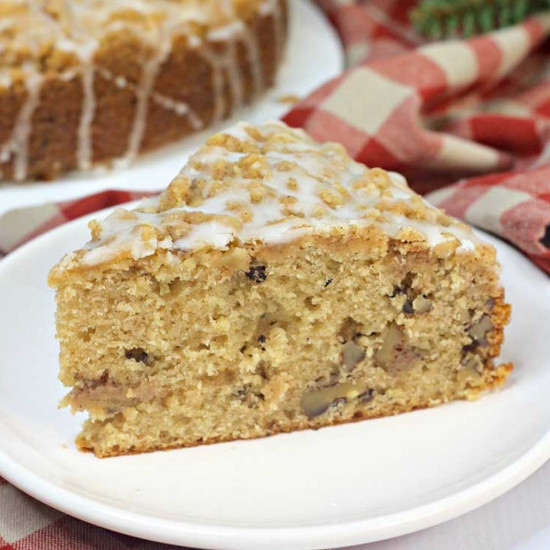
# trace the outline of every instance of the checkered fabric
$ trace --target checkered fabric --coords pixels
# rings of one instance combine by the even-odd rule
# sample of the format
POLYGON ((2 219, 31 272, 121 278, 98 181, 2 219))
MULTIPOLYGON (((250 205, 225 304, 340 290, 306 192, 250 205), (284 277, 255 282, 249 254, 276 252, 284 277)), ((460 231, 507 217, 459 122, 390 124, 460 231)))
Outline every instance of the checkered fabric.
POLYGON ((144 197, 149 194, 142 192, 114 191, 104 191, 84 198, 58 203, 23 208, 10 211, 0 217, 0 258, 28 241, 45 232, 67 222, 96 211, 144 197))
MULTIPOLYGON (((415 2, 408 0, 317 0, 338 30, 346 50, 348 70, 301 101, 284 118, 287 123, 308 130, 318 141, 331 140, 342 142, 354 158, 368 165, 403 171, 413 187, 445 210, 512 242, 550 274, 550 55, 550 13, 540 14, 521 25, 468 40, 426 44, 409 26, 407 14, 415 2)), ((34 501, 0 478, 0 550, 90 550, 163 549, 163 545, 151 544, 86 525, 34 501)), ((0 254, 5 254, 45 231, 79 216, 139 197, 144 194, 108 190, 83 199, 7 212, 0 220, 0 254)))
POLYGON ((93 527, 85 523, 65 515, 34 500, 0 478, 0 550, 175 550, 174 546, 145 541, 120 534, 97 527, 93 527))

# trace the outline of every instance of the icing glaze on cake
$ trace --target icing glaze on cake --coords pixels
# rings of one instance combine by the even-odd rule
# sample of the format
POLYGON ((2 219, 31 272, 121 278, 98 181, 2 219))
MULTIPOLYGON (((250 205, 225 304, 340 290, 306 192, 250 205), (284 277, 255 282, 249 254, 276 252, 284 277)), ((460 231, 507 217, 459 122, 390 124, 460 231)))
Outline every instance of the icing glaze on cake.
POLYGON ((301 130, 291 129, 278 121, 259 127, 241 123, 211 138, 204 147, 196 152, 161 197, 146 200, 134 210, 119 208, 102 222, 91 222, 93 238, 79 261, 91 265, 110 261, 121 255, 129 255, 135 260, 155 253, 156 249, 193 250, 201 248, 227 249, 232 244, 262 243, 275 245, 293 240, 305 234, 326 234, 347 226, 363 227, 374 224, 393 237, 399 237, 406 228, 408 239, 425 240, 431 247, 453 242, 458 250, 474 250, 477 240, 469 228, 432 207, 410 189, 402 175, 377 169, 370 169, 352 160, 341 146, 333 143, 318 145, 301 130))

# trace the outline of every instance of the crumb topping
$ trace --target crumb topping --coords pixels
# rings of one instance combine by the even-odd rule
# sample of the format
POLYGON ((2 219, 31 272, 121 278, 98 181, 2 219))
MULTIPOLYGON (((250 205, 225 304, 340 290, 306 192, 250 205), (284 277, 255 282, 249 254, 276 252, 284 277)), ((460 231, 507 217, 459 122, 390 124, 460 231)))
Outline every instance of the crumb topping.
POLYGON ((161 196, 144 200, 136 210, 118 209, 102 222, 91 222, 92 240, 79 260, 88 265, 104 263, 121 256, 139 259, 155 253, 157 249, 186 250, 209 248, 225 250, 231 246, 250 244, 277 244, 291 241, 305 234, 320 234, 376 224, 392 237, 417 240, 450 252, 475 249, 477 240, 470 228, 431 206, 410 189, 401 175, 376 168, 370 169, 350 158, 342 146, 334 143, 317 144, 301 130, 292 129, 280 122, 271 122, 259 127, 241 123, 210 138, 204 147, 195 153, 161 196))

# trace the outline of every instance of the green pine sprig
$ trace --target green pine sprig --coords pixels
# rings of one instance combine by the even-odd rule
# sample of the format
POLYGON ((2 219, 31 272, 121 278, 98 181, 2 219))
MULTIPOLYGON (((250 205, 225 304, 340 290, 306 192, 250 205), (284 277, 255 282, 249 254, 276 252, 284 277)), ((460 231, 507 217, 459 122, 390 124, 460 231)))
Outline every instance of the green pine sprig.
POLYGON ((460 36, 467 37, 516 24, 535 13, 550 8, 550 0, 422 0, 418 6, 411 12, 411 21, 419 33, 431 39, 451 38, 460 36))

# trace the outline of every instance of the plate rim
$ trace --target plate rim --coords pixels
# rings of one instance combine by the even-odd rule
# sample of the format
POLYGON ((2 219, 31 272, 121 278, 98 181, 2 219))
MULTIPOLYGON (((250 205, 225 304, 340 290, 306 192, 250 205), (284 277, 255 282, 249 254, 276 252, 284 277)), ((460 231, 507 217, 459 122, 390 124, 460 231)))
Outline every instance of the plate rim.
MULTIPOLYGON (((342 547, 388 539, 427 528, 462 515, 491 501, 516 486, 532 474, 550 458, 550 425, 547 431, 519 458, 494 474, 451 495, 402 511, 369 518, 331 524, 281 527, 263 527, 229 526, 178 521, 173 519, 157 518, 142 513, 123 510, 112 505, 92 500, 44 478, 12 460, 0 446, 0 475, 10 483, 32 497, 66 514, 95 525, 131 536, 163 543, 185 545, 206 549, 257 550, 259 543, 264 550, 286 549, 291 542, 294 549, 308 550, 328 546, 342 547)), ((33 250, 46 246, 62 233, 71 231, 72 227, 83 225, 91 218, 104 216, 118 207, 128 207, 140 202, 134 201, 89 214, 53 229, 25 244, 0 262, 0 275, 22 256, 32 254, 33 250)), ((476 229, 485 240, 511 251, 526 262, 535 272, 541 272, 514 247, 492 235, 476 229)))
POLYGON ((4 479, 25 493, 45 504, 68 515, 96 526, 142 539, 167 544, 182 545, 209 550, 257 550, 259 543, 264 550, 286 549, 290 543, 294 549, 313 550, 323 547, 344 547, 384 540, 408 534, 434 526, 460 516, 488 503, 505 493, 526 479, 542 466, 550 457, 550 430, 518 460, 496 474, 453 495, 405 511, 366 520, 358 520, 336 524, 281 528, 220 526, 156 518, 141 514, 122 510, 110 505, 89 500, 42 478, 10 460, 0 449, 0 473, 4 479), (19 469, 23 474, 23 478, 17 475, 19 469))

